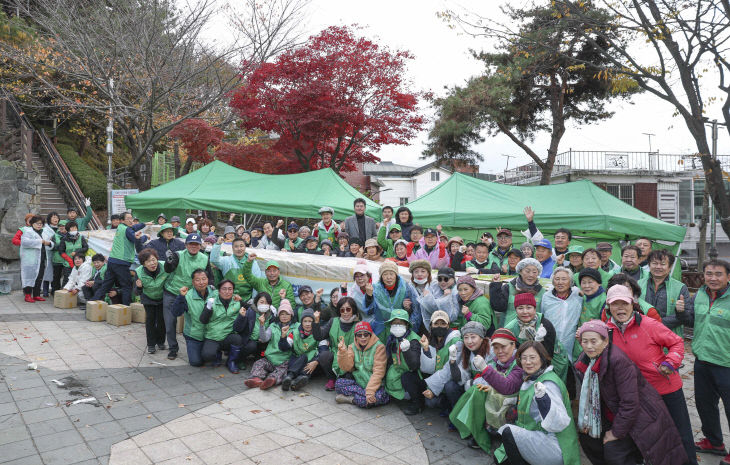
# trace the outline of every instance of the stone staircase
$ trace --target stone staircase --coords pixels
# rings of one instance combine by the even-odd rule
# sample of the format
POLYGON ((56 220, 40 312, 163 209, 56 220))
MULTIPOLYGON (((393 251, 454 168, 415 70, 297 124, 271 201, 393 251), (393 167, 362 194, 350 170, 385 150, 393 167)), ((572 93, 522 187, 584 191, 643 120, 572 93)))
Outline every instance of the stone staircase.
POLYGON ((40 207, 40 214, 45 218, 49 213, 54 212, 58 213, 61 218, 65 218, 67 210, 67 205, 57 186, 53 183, 49 177, 47 170, 43 164, 38 153, 34 151, 32 154, 32 165, 34 170, 40 173, 42 182, 40 187, 41 189, 40 194, 41 198, 40 207))

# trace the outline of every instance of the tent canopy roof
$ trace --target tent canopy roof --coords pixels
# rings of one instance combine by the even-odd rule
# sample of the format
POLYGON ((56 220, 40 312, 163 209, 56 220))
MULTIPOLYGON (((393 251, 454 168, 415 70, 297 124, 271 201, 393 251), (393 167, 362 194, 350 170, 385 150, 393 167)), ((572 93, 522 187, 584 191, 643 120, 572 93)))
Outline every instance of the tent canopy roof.
POLYGON ((352 215, 354 199, 364 198, 366 202, 366 213, 375 218, 381 218, 380 206, 348 184, 330 168, 296 174, 280 175, 259 174, 238 169, 220 161, 213 161, 196 171, 153 189, 125 197, 126 206, 132 210, 157 213, 161 211, 194 209, 262 214, 275 216, 317 218, 319 207, 328 206, 335 210, 335 218, 340 220, 352 215))
POLYGON ((405 205, 411 210, 416 221, 422 224, 469 228, 485 228, 504 227, 522 231, 527 227, 523 209, 530 205, 535 212, 535 224, 544 233, 553 233, 561 227, 569 228, 574 235, 611 239, 633 239, 643 236, 657 240, 680 242, 684 239, 685 228, 659 220, 629 205, 603 190, 588 180, 544 186, 514 186, 484 181, 457 172, 448 179, 418 199, 405 205))

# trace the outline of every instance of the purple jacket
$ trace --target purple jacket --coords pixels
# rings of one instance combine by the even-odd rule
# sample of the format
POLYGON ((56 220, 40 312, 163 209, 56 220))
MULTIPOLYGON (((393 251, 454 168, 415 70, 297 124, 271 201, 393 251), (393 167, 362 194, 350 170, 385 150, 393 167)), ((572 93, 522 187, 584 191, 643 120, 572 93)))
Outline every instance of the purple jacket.
POLYGON ((409 243, 407 250, 407 259, 409 263, 416 260, 424 260, 428 261, 433 269, 438 269, 448 267, 451 259, 446 252, 445 244, 439 240, 431 253, 427 253, 425 248, 426 246, 425 239, 421 238, 419 242, 419 248, 414 252, 412 251, 415 245, 413 242, 409 243))
POLYGON ((489 366, 483 371, 481 375, 483 379, 499 393, 505 395, 509 395, 518 393, 523 382, 523 370, 517 365, 513 368, 509 375, 505 377, 503 373, 507 371, 507 370, 515 358, 513 356, 505 366, 502 366, 498 363, 495 369, 489 366))
MULTIPOLYGON (((657 392, 645 379, 638 368, 620 348, 610 343, 598 360, 599 367, 598 372, 602 407, 605 416, 613 416, 611 430, 618 439, 630 436, 646 460, 654 465, 684 465, 688 460, 678 431, 663 401, 657 392)), ((590 359, 583 353, 575 364, 578 378, 582 381, 590 359)))

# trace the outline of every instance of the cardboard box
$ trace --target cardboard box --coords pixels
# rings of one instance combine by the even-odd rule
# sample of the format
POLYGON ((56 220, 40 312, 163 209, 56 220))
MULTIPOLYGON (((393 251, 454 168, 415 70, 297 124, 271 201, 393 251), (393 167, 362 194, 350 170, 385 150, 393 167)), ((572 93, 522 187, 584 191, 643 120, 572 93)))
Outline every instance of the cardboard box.
POLYGON ((183 331, 184 327, 184 316, 179 316, 177 319, 176 329, 176 333, 180 335, 183 331))
POLYGON ((107 317, 106 319, 107 323, 117 326, 131 325, 132 312, 128 306, 118 304, 116 305, 111 305, 107 307, 107 317))
POLYGON ((77 307, 77 295, 73 294, 66 290, 62 289, 54 292, 54 307, 62 309, 68 309, 77 307))
POLYGON ((140 302, 130 303, 129 309, 130 307, 132 314, 132 322, 137 323, 146 323, 146 312, 144 306, 140 302))
POLYGON ((107 310, 108 304, 104 301, 88 301, 86 305, 86 318, 88 321, 97 322, 106 321, 107 310))

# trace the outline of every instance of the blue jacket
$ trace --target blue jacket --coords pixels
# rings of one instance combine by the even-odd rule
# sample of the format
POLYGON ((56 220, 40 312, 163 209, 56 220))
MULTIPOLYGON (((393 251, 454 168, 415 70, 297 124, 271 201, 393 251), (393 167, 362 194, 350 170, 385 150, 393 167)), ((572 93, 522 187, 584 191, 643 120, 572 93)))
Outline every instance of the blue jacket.
POLYGON ((553 257, 549 258, 543 262, 541 262, 542 268, 542 272, 540 276, 542 278, 551 278, 556 261, 553 257))

